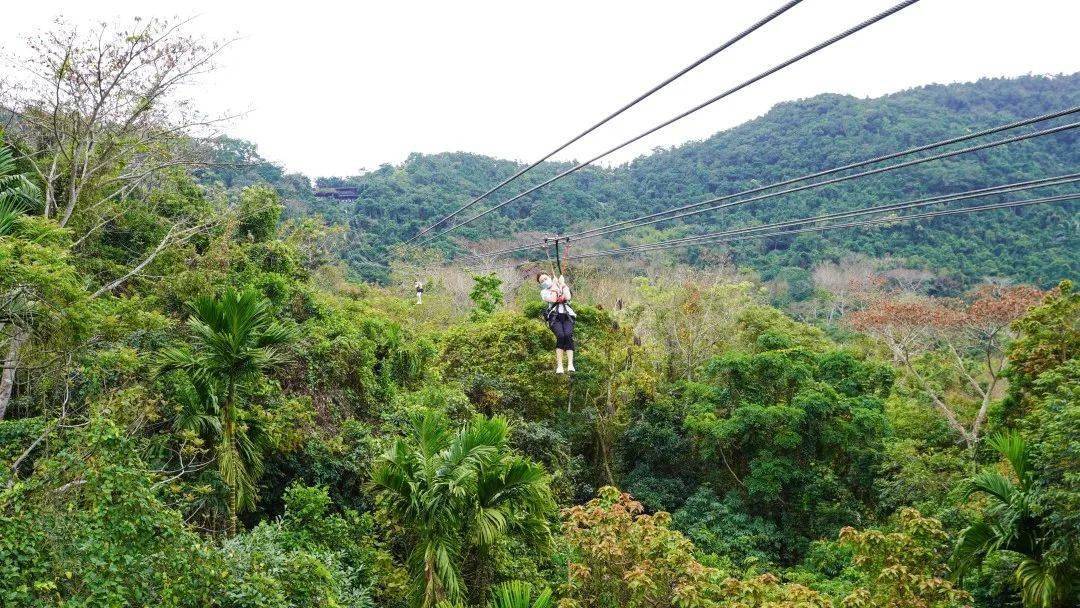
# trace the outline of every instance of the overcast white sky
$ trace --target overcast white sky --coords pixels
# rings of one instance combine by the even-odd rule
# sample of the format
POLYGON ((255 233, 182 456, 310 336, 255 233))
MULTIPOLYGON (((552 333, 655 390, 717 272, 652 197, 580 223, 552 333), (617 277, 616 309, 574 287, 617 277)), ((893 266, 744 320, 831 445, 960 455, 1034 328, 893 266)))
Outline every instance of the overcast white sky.
MULTIPOLYGON (((467 151, 526 161, 535 159, 781 5, 784 0, 728 1, 548 0, 544 2, 474 1, 292 2, 205 0, 38 0, 6 6, 0 44, 9 48, 59 14, 78 21, 138 15, 200 15, 192 27, 214 36, 238 34, 242 37, 223 58, 221 68, 197 94, 206 111, 252 110, 228 128, 231 134, 257 142, 264 156, 310 176, 350 174, 403 160, 410 152, 467 151)), ((915 5, 627 149, 613 160, 622 162, 653 149, 704 137, 759 115, 778 102, 832 91, 873 97, 924 83, 967 81, 986 76, 1070 73, 1080 70, 1080 3, 1075 0, 923 0, 915 5)), ((559 158, 583 160, 895 4, 898 0, 808 0, 567 151, 559 158)))

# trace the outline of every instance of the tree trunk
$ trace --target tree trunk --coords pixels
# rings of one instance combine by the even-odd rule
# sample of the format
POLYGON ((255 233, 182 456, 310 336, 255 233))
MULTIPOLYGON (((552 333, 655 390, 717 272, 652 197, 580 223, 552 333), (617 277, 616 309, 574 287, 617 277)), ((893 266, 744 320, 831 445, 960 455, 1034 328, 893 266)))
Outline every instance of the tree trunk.
POLYGON ((946 404, 940 395, 932 388, 924 377, 916 371, 907 353, 895 343, 888 341, 893 353, 915 379, 920 388, 924 391, 945 418, 948 426, 958 433, 967 448, 972 448, 977 440, 972 434, 960 421, 953 410, 946 404))
POLYGON ((29 331, 20 329, 12 336, 6 357, 4 359, 2 372, 0 372, 0 420, 3 420, 12 395, 19 358, 19 353, 23 345, 29 337, 29 331))
POLYGON ((435 548, 431 543, 425 548, 424 571, 423 575, 425 586, 421 602, 421 606, 424 608, 434 607, 437 603, 445 599, 437 572, 437 565, 435 562, 435 548))
MULTIPOLYGON (((227 399, 224 410, 225 416, 225 422, 223 431, 228 448, 232 453, 236 453, 235 442, 235 414, 233 410, 233 406, 235 395, 235 383, 230 381, 228 386, 227 399)), ((238 502, 238 490, 235 483, 230 485, 229 508, 229 537, 235 536, 237 532, 238 502)))
POLYGON ((610 448, 605 437, 605 430, 602 423, 598 421, 596 431, 601 459, 601 463, 606 481, 607 485, 616 486, 612 470, 610 464, 610 448))
POLYGON ((232 537, 236 535, 238 526, 238 519, 237 515, 238 509, 238 494, 235 488, 230 488, 230 493, 229 536, 232 537))

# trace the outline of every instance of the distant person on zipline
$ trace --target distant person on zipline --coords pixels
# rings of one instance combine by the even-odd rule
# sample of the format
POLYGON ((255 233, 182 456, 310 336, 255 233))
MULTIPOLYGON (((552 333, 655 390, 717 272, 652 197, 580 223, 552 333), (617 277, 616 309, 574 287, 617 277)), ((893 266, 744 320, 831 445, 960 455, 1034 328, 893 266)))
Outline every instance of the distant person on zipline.
POLYGON ((565 371, 575 372, 573 331, 576 315, 569 303, 571 299, 571 292, 562 275, 555 279, 544 273, 539 273, 536 278, 541 287, 540 295, 543 301, 547 303, 547 310, 545 314, 546 321, 556 337, 556 357, 557 363, 556 374, 564 374, 564 353, 567 363, 565 371))
POLYGON ((415 281, 416 299, 416 304, 418 305, 422 304, 423 288, 423 283, 419 279, 415 281))

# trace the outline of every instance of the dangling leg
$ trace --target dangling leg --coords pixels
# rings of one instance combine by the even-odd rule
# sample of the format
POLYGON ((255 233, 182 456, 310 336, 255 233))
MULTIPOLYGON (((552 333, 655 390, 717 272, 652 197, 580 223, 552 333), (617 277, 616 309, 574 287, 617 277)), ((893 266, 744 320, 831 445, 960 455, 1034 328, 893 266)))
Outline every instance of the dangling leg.
POLYGON ((555 349, 557 363, 556 374, 564 374, 563 355, 564 351, 560 347, 555 349))
POLYGON ((575 372, 574 361, 574 348, 575 348, 573 336, 574 324, 574 318, 568 315, 563 321, 563 331, 562 346, 566 353, 568 365, 567 372, 575 372))

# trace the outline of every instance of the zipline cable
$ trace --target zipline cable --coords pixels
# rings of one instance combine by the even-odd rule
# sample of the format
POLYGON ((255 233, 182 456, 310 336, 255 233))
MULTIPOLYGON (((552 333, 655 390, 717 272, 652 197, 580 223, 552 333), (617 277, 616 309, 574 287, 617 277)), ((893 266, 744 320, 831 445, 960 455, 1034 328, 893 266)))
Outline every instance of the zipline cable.
POLYGON ((550 158, 649 97, 721 52, 725 50, 803 1, 804 0, 791 0, 708 53, 661 82, 580 133, 539 159, 475 198, 465 205, 406 240, 405 243, 409 243, 441 225, 517 179, 550 158))
MULTIPOLYGON (((1028 139, 1052 134, 1080 127, 1080 121, 1013 137, 925 157, 836 178, 740 200, 726 202, 703 208, 694 209, 666 217, 653 219, 628 226, 613 228, 603 232, 594 232, 590 237, 600 236, 703 213, 719 210, 738 205, 762 200, 826 185, 829 185, 929 162, 1028 139)), ((698 207, 715 203, 729 197, 719 197, 715 199, 694 204, 698 207)))
MULTIPOLYGON (((730 201, 734 198, 834 173, 854 167, 859 167, 919 151, 923 151, 976 137, 1058 117, 1080 111, 1080 106, 1066 110, 1005 125, 977 133, 927 145, 828 170, 698 202, 571 234, 561 238, 576 240, 595 237, 689 216, 811 189, 942 159, 1073 129, 1080 126, 1080 122, 1071 123, 929 156, 822 181, 768 193, 746 199, 730 201), (713 205, 704 209, 699 209, 708 205, 713 205)), ((536 243, 483 254, 486 258, 535 249, 536 243)))
POLYGON ((462 226, 469 224, 554 182, 590 165, 594 162, 712 104, 837 42, 854 34, 919 1, 920 0, 905 0, 891 8, 779 64, 708 100, 603 152, 532 187, 521 193, 440 232, 422 241, 421 245, 431 242, 462 226))
POLYGON ((1022 207, 1031 205, 1080 199, 1080 192, 1035 199, 1022 200, 950 210, 937 211, 898 217, 891 217, 822 226, 814 226, 776 232, 770 232, 722 237, 691 243, 672 243, 662 242, 647 246, 621 248, 577 255, 574 259, 582 259, 659 250, 697 245, 714 244, 811 232, 820 232, 828 230, 901 222, 927 218, 964 214, 998 209, 1022 207))
POLYGON ((1059 186, 1080 181, 1080 174, 1072 174, 1064 176, 991 188, 975 190, 957 194, 936 196, 903 203, 895 203, 860 209, 837 212, 807 219, 790 220, 769 224, 745 227, 719 233, 696 235, 665 241, 665 243, 684 242, 692 242, 720 234, 732 234, 758 231, 810 222, 817 222, 877 213, 902 210, 989 196, 1009 193, 1036 188, 1059 186))
MULTIPOLYGON (((739 196, 743 196, 786 185, 880 162, 1016 128, 1080 112, 1080 105, 1067 109, 987 129, 981 131, 854 163, 808 175, 699 202, 579 232, 566 236, 577 239, 617 232, 611 229, 628 224, 647 225, 639 222, 728 200, 739 196)), ((826 181, 818 182, 799 189, 786 190, 770 194, 770 196, 795 192, 811 187, 832 184, 837 182, 940 159, 1026 139, 1050 134, 1075 127, 1076 123, 1072 123, 1061 128, 1055 128, 939 154, 826 181)))
MULTIPOLYGON (((843 211, 807 218, 803 218, 753 226, 749 226, 700 235, 695 235, 653 243, 624 247, 617 250, 625 252, 648 251, 659 245, 671 246, 682 245, 690 246, 714 238, 785 228, 797 224, 812 223, 878 213, 903 210, 937 204, 1010 193, 1038 188, 1053 187, 1080 182, 1080 172, 1019 182, 930 197, 899 203, 893 203, 867 208, 843 211)), ((501 265, 490 265, 477 270, 486 270, 504 267, 501 265)), ((602 254, 605 252, 589 252, 591 256, 602 254)), ((513 266, 519 266, 535 262, 524 262, 513 266)), ((573 256, 574 260, 580 256, 573 256)))
POLYGON ((1080 174, 1071 174, 1065 176, 976 190, 960 193, 927 198, 901 203, 894 203, 867 208, 838 212, 812 217, 739 228, 718 232, 666 240, 659 243, 639 245, 622 248, 628 250, 649 250, 655 245, 690 245, 715 238, 790 227, 794 225, 827 221, 880 213, 898 211, 995 195, 1006 194, 1030 189, 1066 185, 1080 181, 1080 174))

